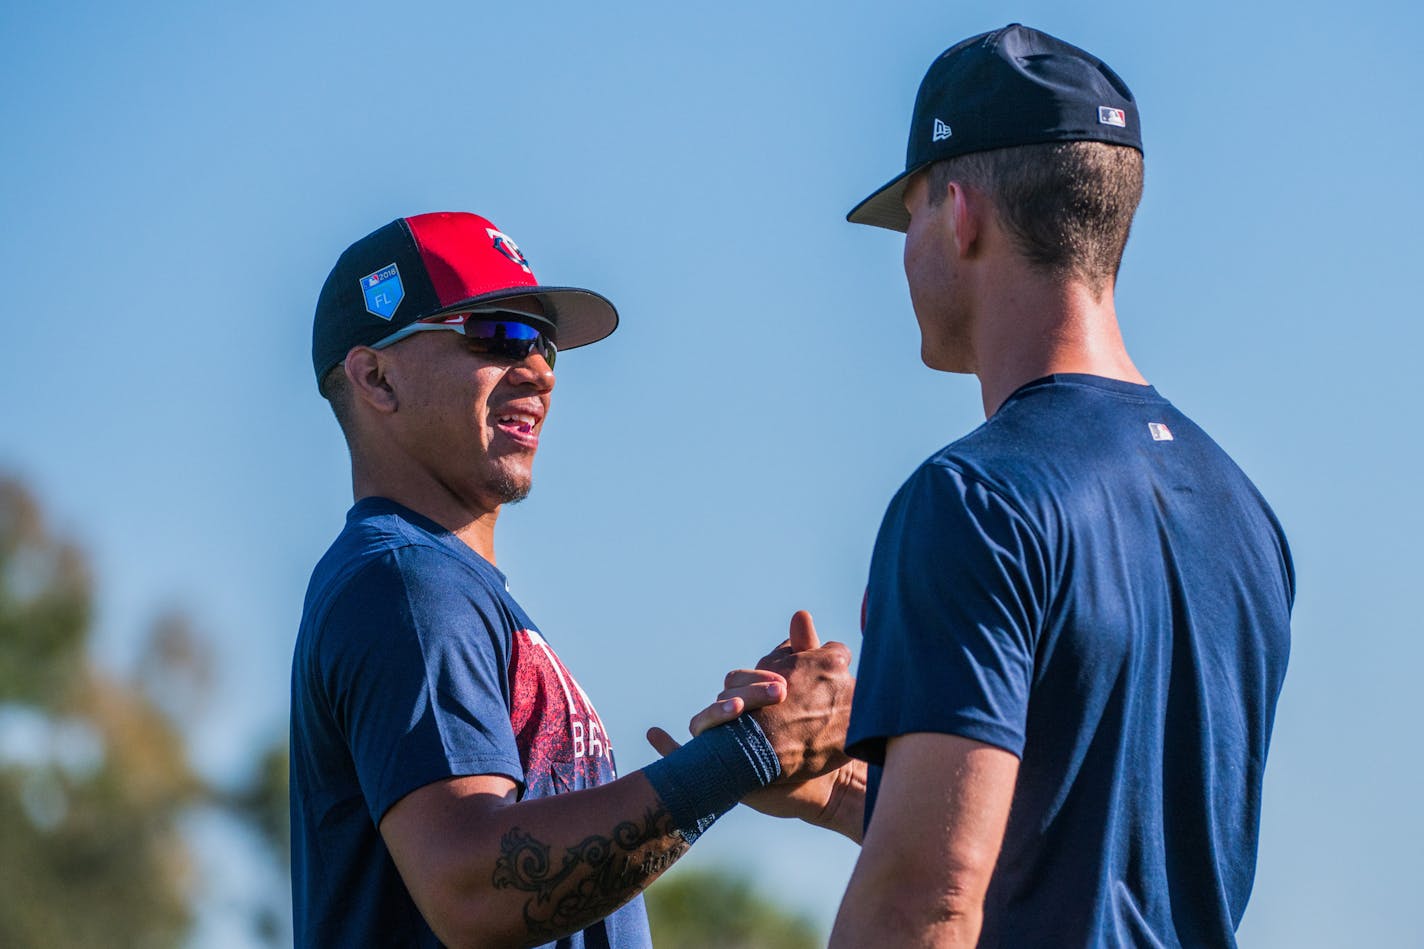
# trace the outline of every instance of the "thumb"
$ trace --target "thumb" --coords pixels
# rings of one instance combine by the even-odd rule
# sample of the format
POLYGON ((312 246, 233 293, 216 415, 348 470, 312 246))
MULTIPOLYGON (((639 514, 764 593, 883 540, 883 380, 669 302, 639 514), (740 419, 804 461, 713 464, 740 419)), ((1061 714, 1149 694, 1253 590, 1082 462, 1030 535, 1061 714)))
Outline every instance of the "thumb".
POLYGON ((680 743, 675 740, 664 730, 656 726, 649 729, 646 734, 647 740, 661 756, 666 756, 680 747, 680 743))
POLYGON ((793 652, 800 652, 818 648, 820 644, 811 615, 808 611, 803 610, 795 613, 791 619, 790 625, 789 642, 793 652))

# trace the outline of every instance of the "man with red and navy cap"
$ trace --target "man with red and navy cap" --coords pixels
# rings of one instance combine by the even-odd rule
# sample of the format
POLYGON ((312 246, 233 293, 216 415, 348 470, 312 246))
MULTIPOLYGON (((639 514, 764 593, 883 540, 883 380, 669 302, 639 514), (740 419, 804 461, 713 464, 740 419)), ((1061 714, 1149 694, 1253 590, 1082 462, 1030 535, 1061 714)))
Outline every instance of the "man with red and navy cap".
POLYGON ((525 497, 552 394, 556 353, 604 339, 619 321, 610 301, 588 290, 539 285, 518 245, 486 219, 469 213, 436 213, 397 219, 344 251, 321 290, 314 321, 312 361, 321 392, 330 402, 350 448, 355 503, 339 536, 313 571, 296 645, 292 672, 291 799, 295 941, 302 946, 531 946, 643 949, 651 944, 640 893, 728 808, 778 777, 792 781, 838 765, 848 676, 845 648, 832 644, 812 651, 815 681, 786 669, 801 707, 794 717, 779 706, 733 719, 742 702, 685 747, 642 771, 617 779, 608 733, 586 693, 512 595, 494 556, 495 527, 501 507, 525 497))

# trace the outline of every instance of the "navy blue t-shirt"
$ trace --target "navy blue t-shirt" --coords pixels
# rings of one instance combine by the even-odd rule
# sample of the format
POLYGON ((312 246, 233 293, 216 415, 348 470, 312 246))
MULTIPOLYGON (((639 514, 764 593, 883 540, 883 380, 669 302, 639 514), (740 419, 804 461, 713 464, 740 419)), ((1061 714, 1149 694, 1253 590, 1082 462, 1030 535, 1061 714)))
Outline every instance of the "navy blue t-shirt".
POLYGON ((1152 388, 1091 376, 1060 373, 1020 388, 984 425, 927 460, 900 489, 887 511, 874 550, 865 605, 864 641, 848 739, 850 753, 873 763, 866 820, 871 820, 887 739, 913 732, 953 734, 1004 748, 1022 759, 1006 834, 985 903, 981 946, 1233 946, 1255 871, 1263 767, 1287 659, 1295 576, 1283 532, 1264 499, 1224 451, 1152 388))
MULTIPOLYGON (((374 498, 361 500, 349 512, 345 529, 316 567, 309 586, 292 668, 291 813, 295 939, 298 946, 438 946, 437 939, 411 900, 377 828, 388 808, 413 790, 448 777, 477 774, 505 774, 519 785, 521 799, 539 798, 603 784, 616 776, 609 739, 590 700, 508 592, 504 575, 439 525, 392 502, 374 498)), ((641 895, 596 925, 554 944, 561 949, 646 949, 652 945, 641 895)))

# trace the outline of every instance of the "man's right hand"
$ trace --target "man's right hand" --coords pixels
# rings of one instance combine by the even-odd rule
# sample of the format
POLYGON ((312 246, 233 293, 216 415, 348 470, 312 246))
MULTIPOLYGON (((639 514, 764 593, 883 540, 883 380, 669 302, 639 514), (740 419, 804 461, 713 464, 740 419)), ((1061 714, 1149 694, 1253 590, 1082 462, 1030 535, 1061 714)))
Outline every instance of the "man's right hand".
MULTIPOLYGON (((801 610, 792 616, 788 639, 759 661, 753 672, 774 673, 787 684, 786 699, 751 712, 771 740, 781 762, 783 783, 799 783, 835 770, 848 761, 844 748, 855 681, 850 672, 850 650, 840 642, 821 644, 809 613, 801 610)), ((741 681, 743 669, 729 674, 726 682, 741 681)))
MULTIPOLYGON (((744 803, 771 816, 796 818, 837 831, 858 842, 861 838, 866 766, 844 755, 844 740, 855 682, 849 671, 850 652, 842 643, 820 643, 809 614, 803 610, 792 617, 789 638, 759 662, 756 668, 730 671, 716 700, 692 718, 688 728, 694 736, 746 713, 753 713, 775 748, 783 768, 779 781, 746 797, 744 803)), ((652 728, 646 737, 663 756, 679 746, 663 729, 652 728)))

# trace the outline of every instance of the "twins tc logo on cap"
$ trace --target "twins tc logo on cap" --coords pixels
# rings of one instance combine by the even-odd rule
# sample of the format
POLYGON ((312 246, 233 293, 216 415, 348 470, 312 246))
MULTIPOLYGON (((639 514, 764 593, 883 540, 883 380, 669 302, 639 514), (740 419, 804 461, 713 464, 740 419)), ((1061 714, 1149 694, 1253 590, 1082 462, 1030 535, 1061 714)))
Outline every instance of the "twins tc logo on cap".
POLYGON ((493 228, 486 228, 486 232, 493 241, 494 248, 510 260, 518 265, 527 273, 532 273, 529 263, 517 246, 508 236, 493 228))
POLYGON ((360 283, 367 310, 382 319, 390 320, 404 297, 404 291, 397 265, 392 263, 362 278, 360 283))

